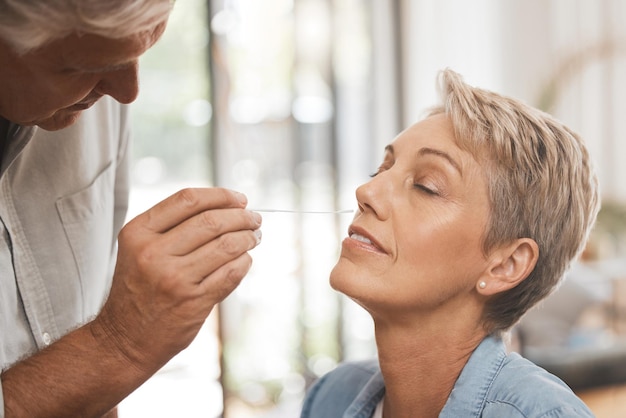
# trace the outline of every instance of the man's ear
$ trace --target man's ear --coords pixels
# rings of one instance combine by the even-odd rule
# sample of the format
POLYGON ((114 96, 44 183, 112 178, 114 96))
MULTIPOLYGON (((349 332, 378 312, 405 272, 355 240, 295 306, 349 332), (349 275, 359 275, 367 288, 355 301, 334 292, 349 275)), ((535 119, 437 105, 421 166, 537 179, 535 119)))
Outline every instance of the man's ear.
POLYGON ((533 240, 529 238, 520 238, 511 243, 499 248, 492 252, 488 266, 484 272, 476 286, 479 293, 485 296, 489 296, 506 291, 515 287, 525 279, 527 278, 535 266, 539 255, 539 249, 537 243, 533 240))

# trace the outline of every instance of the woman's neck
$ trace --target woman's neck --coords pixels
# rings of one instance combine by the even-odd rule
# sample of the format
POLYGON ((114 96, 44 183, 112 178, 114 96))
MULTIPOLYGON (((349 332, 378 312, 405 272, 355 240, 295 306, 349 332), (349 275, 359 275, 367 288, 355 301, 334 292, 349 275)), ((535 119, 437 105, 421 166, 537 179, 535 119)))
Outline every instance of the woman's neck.
POLYGON ((480 327, 456 327, 452 324, 441 327, 425 324, 415 324, 409 328, 394 325, 386 326, 376 323, 376 338, 380 365, 386 386, 384 413, 384 418, 403 418, 407 417, 436 418, 442 410, 457 379, 472 353, 486 335, 480 327))

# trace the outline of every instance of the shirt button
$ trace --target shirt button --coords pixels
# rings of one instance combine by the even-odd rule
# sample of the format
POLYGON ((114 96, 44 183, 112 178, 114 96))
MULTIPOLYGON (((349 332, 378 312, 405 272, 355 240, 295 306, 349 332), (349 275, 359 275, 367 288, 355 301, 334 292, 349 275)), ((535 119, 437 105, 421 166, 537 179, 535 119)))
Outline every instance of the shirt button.
POLYGON ((47 346, 51 343, 51 337, 49 333, 45 332, 42 335, 42 339, 44 344, 47 346))

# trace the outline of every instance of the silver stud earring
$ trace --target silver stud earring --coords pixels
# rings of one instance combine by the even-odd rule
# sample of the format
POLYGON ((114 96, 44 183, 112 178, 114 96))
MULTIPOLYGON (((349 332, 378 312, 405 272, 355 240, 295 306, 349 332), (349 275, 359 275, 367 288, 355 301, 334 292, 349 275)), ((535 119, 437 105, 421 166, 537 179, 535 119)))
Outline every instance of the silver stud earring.
POLYGON ((484 281, 480 281, 478 286, 479 286, 480 289, 485 289, 487 285, 488 284, 484 281))

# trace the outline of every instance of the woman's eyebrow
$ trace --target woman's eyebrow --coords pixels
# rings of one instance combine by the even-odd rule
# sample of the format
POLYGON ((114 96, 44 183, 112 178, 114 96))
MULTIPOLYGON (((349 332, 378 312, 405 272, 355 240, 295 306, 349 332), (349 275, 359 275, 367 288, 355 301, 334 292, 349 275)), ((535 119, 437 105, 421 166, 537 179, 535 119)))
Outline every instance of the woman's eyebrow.
POLYGON ((436 149, 426 147, 422 148, 418 151, 418 155, 422 156, 427 155, 432 155, 443 158, 445 160, 459 173, 461 177, 463 177, 463 173, 459 164, 447 153, 443 151, 436 149))

